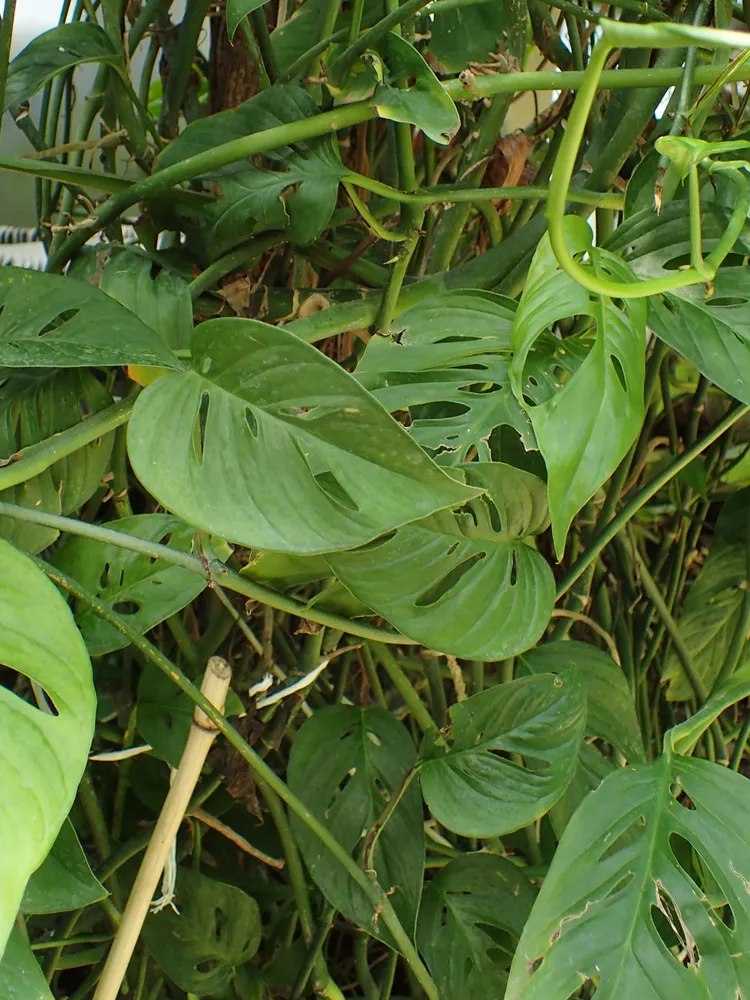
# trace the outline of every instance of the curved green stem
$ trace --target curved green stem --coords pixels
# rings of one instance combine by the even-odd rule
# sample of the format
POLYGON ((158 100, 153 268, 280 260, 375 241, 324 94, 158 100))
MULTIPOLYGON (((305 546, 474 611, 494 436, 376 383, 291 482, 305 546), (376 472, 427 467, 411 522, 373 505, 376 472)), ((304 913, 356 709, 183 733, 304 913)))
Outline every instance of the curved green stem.
POLYGON ((302 603, 252 581, 235 572, 216 559, 207 560, 180 550, 95 524, 0 501, 0 515, 57 529, 61 532, 68 532, 111 544, 177 565, 203 576, 207 580, 269 606, 301 618, 314 621, 345 633, 381 642, 415 646, 415 641, 389 631, 376 628, 302 603))
MULTIPOLYGON (((715 247, 712 261, 661 277, 632 283, 617 282, 596 276, 576 261, 568 250, 564 236, 564 218, 566 199, 588 118, 608 57, 616 47, 678 48, 692 44, 716 47, 750 48, 750 38, 743 33, 679 25, 638 25, 602 19, 602 36, 595 46, 569 118, 551 180, 547 214, 550 242, 560 267, 577 282, 597 294, 623 298, 647 297, 710 280, 721 261, 715 247)), ((693 261, 700 264, 700 227, 697 174, 690 186, 691 244, 693 261)), ((728 236, 719 242, 726 256, 728 236)), ((736 207, 728 231, 735 219, 736 207)))
POLYGON ((439 1000, 437 989, 407 933, 398 918, 387 894, 379 884, 365 874, 354 859, 304 803, 290 790, 286 784, 247 743, 240 734, 187 677, 182 671, 135 629, 106 605, 65 574, 38 558, 34 558, 35 563, 55 583, 84 603, 99 616, 112 625, 134 645, 204 712, 214 725, 246 761, 258 781, 269 788, 291 809, 334 857, 372 903, 374 914, 379 914, 392 936, 400 952, 404 956, 429 1000, 439 1000))

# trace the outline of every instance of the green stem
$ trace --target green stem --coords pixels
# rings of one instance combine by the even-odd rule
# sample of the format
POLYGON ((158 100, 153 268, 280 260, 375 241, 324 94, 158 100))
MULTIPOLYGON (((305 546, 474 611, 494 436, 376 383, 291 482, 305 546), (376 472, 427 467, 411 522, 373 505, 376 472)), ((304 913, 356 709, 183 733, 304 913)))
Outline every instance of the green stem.
POLYGON ((29 446, 6 458, 0 458, 0 491, 25 482, 49 468, 58 461, 74 453, 93 441, 123 425, 129 420, 136 398, 136 393, 95 414, 70 428, 34 445, 29 446))
POLYGON ((266 251, 278 245, 283 240, 283 233, 272 232, 264 234, 251 240, 213 262, 190 282, 188 287, 193 301, 211 288, 222 278, 235 271, 248 271, 252 269, 266 251))
POLYGON ((161 134, 169 138, 176 136, 179 114, 189 81, 200 34, 209 6, 209 0, 188 0, 183 19, 180 25, 178 38, 166 83, 164 87, 162 107, 159 128, 161 134))
POLYGON ((279 73, 275 52, 273 48, 263 6, 251 12, 250 18, 262 59, 265 73, 271 85, 277 81, 279 73))
POLYGON ((202 576, 208 580, 259 602, 302 618, 318 622, 347 634, 355 635, 382 643, 396 643, 402 645, 417 645, 415 641, 391 632, 309 606, 256 583, 236 573, 218 560, 204 560, 188 553, 95 524, 16 505, 0 502, 0 514, 19 520, 43 525, 111 544, 180 566, 202 576))
POLYGON ((184 674, 141 634, 101 601, 57 569, 34 557, 35 562, 49 578, 86 605, 99 616, 116 628, 187 695, 195 705, 199 706, 215 726, 248 763, 257 781, 271 790, 291 809, 341 865, 372 903, 374 915, 378 911, 394 940, 430 1000, 439 1000, 436 988, 407 933, 400 922, 385 891, 365 874, 346 850, 303 802, 293 794, 285 783, 259 756, 228 721, 184 674))
POLYGON ((372 647, 375 655, 385 670, 411 712, 417 724, 424 732, 437 728, 435 723, 404 672, 388 648, 379 642, 373 642, 372 647))
POLYGON ((557 600, 565 594, 590 564, 594 562, 604 548, 636 513, 677 474, 736 423, 750 412, 750 405, 745 404, 731 411, 704 436, 655 477, 625 505, 619 513, 607 523, 585 552, 572 567, 557 587, 557 600))
POLYGON ((372 27, 365 32, 342 52, 328 68, 328 75, 333 84, 339 84, 344 80, 354 62, 368 50, 373 48, 394 28, 410 18, 429 3, 429 0, 409 0, 401 6, 397 5, 391 10, 372 27))
POLYGON ((2 120, 6 107, 5 97, 11 46, 12 41, 16 4, 16 0, 5 0, 3 10, 2 20, 0 22, 0 130, 2 125, 2 120))
POLYGON ((410 236, 400 247, 383 296, 380 314, 377 325, 379 333, 385 336, 390 335, 391 327, 399 298, 408 267, 421 236, 421 226, 424 216, 424 210, 421 210, 413 221, 414 227, 410 236))

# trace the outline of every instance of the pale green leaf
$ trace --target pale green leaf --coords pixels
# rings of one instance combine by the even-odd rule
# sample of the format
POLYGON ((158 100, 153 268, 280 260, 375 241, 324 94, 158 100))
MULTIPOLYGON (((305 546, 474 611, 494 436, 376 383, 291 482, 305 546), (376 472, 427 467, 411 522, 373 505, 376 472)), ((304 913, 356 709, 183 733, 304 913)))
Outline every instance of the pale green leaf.
POLYGON ((47 714, 5 687, 0 687, 0 885, 0 952, 5 943, 21 902, 28 878, 44 860, 65 821, 84 770, 93 733, 96 701, 88 653, 68 608, 55 587, 28 558, 4 541, 0 541, 0 664, 37 682, 54 705, 58 716, 47 714))
POLYGON ((356 380, 314 348, 284 330, 252 320, 224 319, 205 322, 195 330, 192 345, 192 371, 159 378, 139 396, 129 425, 128 448, 135 473, 160 502, 190 524, 227 539, 261 549, 311 554, 352 547, 443 507, 457 505, 476 493, 442 472, 356 380))
POLYGON ((44 974, 31 949, 19 928, 14 927, 9 939, 5 953, 0 960, 0 995, 5 1000, 54 1000, 46 980, 44 974))

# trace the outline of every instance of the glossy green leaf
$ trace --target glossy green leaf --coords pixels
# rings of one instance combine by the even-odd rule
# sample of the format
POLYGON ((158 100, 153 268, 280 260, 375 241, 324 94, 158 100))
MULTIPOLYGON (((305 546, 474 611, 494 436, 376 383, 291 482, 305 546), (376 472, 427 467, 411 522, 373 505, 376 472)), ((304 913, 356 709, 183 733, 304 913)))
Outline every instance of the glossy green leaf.
POLYGON ((574 776, 561 797, 550 810, 548 816, 556 837, 560 839, 566 827, 585 798, 600 785, 603 780, 616 769, 616 764, 597 749, 595 744, 584 741, 580 744, 577 764, 574 776))
POLYGON ((480 3, 459 6, 448 10, 438 10, 430 14, 430 26, 429 50, 447 74, 457 73, 473 67, 475 72, 502 73, 520 69, 523 63, 527 41, 527 0, 506 0, 502 3, 480 3))
POLYGON ((529 648, 539 639, 550 618, 554 602, 554 579, 545 558, 523 539, 544 529, 548 523, 544 483, 528 473, 500 463, 470 463, 464 467, 468 483, 488 491, 459 513, 446 511, 398 529, 396 533, 361 549, 329 555, 328 560, 337 577, 364 603, 375 610, 405 635, 433 649, 471 659, 489 660, 502 659, 529 648))
MULTIPOLYGON (((40 369, 14 373, 4 382, 0 404, 0 458, 9 458, 24 447, 34 445, 81 422, 82 415, 99 411, 112 404, 112 396, 91 372, 81 369, 59 370, 40 369)), ((88 500, 98 487, 108 467, 114 436, 110 433, 84 446, 23 483, 0 492, 0 500, 56 514, 70 514, 88 500)), ((2 517, 0 521, 0 536, 27 551, 35 553, 54 542, 59 533, 55 529, 2 517)))
MULTIPOLYGON (((301 728, 293 742, 287 773, 289 787, 348 851, 360 858, 364 839, 406 773, 416 762, 416 751, 406 729, 391 715, 379 709, 362 710, 340 705, 321 708, 301 728)), ((422 825, 422 806, 416 782, 412 782, 377 840, 373 862, 379 883, 389 892, 392 905, 408 934, 413 934, 419 907, 424 863, 424 837, 422 825)), ((311 831, 294 815, 290 816, 295 837, 310 875, 331 904, 370 933, 387 941, 391 939, 382 923, 374 920, 372 903, 311 831)))
POLYGON ((451 707, 451 724, 447 734, 427 733, 422 741, 420 774, 424 799, 437 821, 456 834, 483 838, 500 836, 526 826, 546 813, 563 794, 575 772, 586 716, 586 696, 580 672, 574 668, 559 675, 544 674, 498 685, 451 707))
POLYGON ((577 641, 557 641, 543 644, 524 653, 519 661, 520 665, 531 673, 561 673, 576 667, 580 673, 586 691, 587 709, 586 733, 590 736, 607 740, 627 761, 638 762, 645 759, 640 729, 628 683, 622 670, 609 654, 595 646, 577 641))
POLYGON ((235 34, 242 20, 255 10, 262 6, 268 0, 227 0, 226 9, 226 18, 227 30, 230 41, 233 40, 235 34))
POLYGON ((0 367, 77 367, 133 364, 181 368, 180 363, 153 330, 128 310, 95 287, 59 276, 13 267, 0 268, 0 367))
POLYGON ((21 906, 22 912, 29 914, 54 913, 81 909, 105 898, 109 893, 94 876, 71 821, 66 819, 49 853, 41 865, 31 876, 26 886, 21 906))
POLYGON ((514 948, 533 905, 537 893, 520 868, 504 858, 489 854, 468 854, 452 861, 429 881, 425 888, 419 915, 417 943, 443 998, 495 997, 505 979, 514 948))
POLYGON ((128 447, 134 471, 159 502, 191 524, 236 542, 267 550, 312 554, 359 545, 393 528, 444 507, 459 504, 475 492, 440 471, 409 436, 350 375, 311 346, 281 329, 252 320, 227 319, 204 322, 193 334, 191 372, 168 375, 152 384, 138 398, 128 429, 128 447))
POLYGON ((231 984, 235 968, 248 962, 257 952, 261 935, 261 920, 258 906, 254 899, 238 888, 215 881, 185 867, 178 869, 176 888, 176 903, 179 915, 169 908, 148 917, 143 925, 142 936, 152 957, 164 974, 183 991, 199 996, 218 996, 231 984))
POLYGON ((566 1000, 589 980, 597 985, 596 994, 614 1000, 700 1000, 740 998, 750 991, 750 963, 745 943, 750 932, 750 838, 746 824, 737 821, 750 807, 749 780, 731 770, 700 759, 679 757, 669 750, 655 762, 616 770, 585 800, 566 829, 514 957, 505 1000, 566 1000), (718 885, 728 908, 712 910, 700 869, 706 869, 718 885))
MULTIPOLYGON (((678 627, 699 677, 710 692, 729 652, 737 629, 745 627, 747 616, 746 588, 750 573, 750 524, 749 519, 750 489, 745 489, 732 496, 723 506, 718 518, 709 554, 689 588, 677 620, 678 627)), ((693 690, 686 678, 678 656, 671 648, 664 661, 663 678, 670 681, 667 696, 671 701, 684 701, 693 697, 693 690)))
POLYGON ((96 701, 88 653, 62 596, 33 563, 6 542, 0 541, 0 664, 37 682, 57 709, 57 716, 45 713, 5 687, 0 687, 0 880, 0 954, 19 908, 28 878, 43 862, 65 821, 84 770, 93 732, 96 701))
POLYGON ((387 119, 416 125, 433 141, 440 144, 447 144, 460 126, 460 119, 455 105, 422 56, 408 41, 394 32, 389 32, 384 45, 385 60, 390 70, 390 81, 386 80, 376 87, 372 100, 379 117, 387 119), (401 80, 414 80, 411 85, 404 87, 398 85, 401 80))
MULTIPOLYGON (((558 557, 562 557, 569 526, 575 515, 615 470, 641 428, 644 415, 645 326, 646 310, 642 300, 634 299, 619 308, 612 300, 591 294, 560 270, 546 234, 536 250, 515 318, 512 340, 516 351, 511 371, 513 389, 519 402, 524 401, 523 378, 527 351, 541 333, 559 320, 571 316, 589 316, 594 320, 593 341, 588 355, 572 377, 547 402, 526 406, 547 470, 553 537, 558 557)), ((584 221, 574 217, 566 218, 566 239, 572 253, 586 253, 591 247, 591 232, 584 221)), ((599 251, 596 264, 620 280, 628 280, 629 270, 618 259, 599 251)))
MULTIPOLYGON (((200 575, 161 559, 153 560, 149 557, 113 544, 107 544, 82 536, 69 536, 51 559, 57 566, 124 617, 132 627, 143 634, 194 600, 207 586, 206 580, 200 575)), ((136 515, 107 523, 108 528, 153 542, 160 542, 175 550, 191 553, 197 546, 195 530, 170 514, 136 515)), ((129 645, 126 637, 84 605, 76 610, 76 619, 91 655, 99 655, 129 645)))
POLYGON ((36 93, 57 74, 86 63, 106 63, 114 66, 119 63, 120 57, 103 29, 91 22, 65 24, 41 34, 28 44, 10 64, 3 113, 9 106, 25 101, 36 93))
POLYGON ((19 928, 13 927, 4 955, 0 959, 0 995, 5 1000, 53 1000, 53 996, 48 985, 43 972, 32 951, 19 928))

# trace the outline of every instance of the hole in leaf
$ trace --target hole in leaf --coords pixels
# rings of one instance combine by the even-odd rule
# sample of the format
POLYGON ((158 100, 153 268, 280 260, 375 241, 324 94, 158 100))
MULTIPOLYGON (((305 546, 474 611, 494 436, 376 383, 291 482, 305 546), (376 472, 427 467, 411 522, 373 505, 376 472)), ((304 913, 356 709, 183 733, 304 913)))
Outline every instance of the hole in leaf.
POLYGON ((456 541, 450 545, 446 553, 448 556, 452 555, 455 550, 459 547, 460 542, 456 541))
POLYGON ((153 261, 151 265, 150 272, 150 278, 153 280, 157 278, 163 269, 161 264, 157 261, 153 261))
POLYGON ((422 593, 415 601, 416 607, 427 607, 435 604, 458 584, 461 579, 479 562, 485 558, 486 554, 482 552, 475 554, 455 567, 432 586, 422 593))
POLYGON ((113 605, 113 609, 117 614, 125 616, 135 614, 139 611, 139 604, 134 601, 122 601, 113 605))
POLYGON ((360 552, 365 552, 380 548, 392 539, 397 533, 396 529, 394 529, 389 532, 358 548, 353 551, 360 552))
POLYGON ((468 980, 471 975, 474 967, 474 962, 470 956, 466 956, 464 960, 464 978, 468 980))
POLYGON ((324 818, 328 818, 331 810, 344 793, 347 787, 354 777, 356 773, 356 768, 353 768, 345 774, 334 791, 330 799, 324 814, 324 818))
POLYGON ((627 381, 624 370, 620 361, 615 354, 613 354, 609 357, 619 382, 624 392, 628 391, 627 381))
POLYGON ((40 685, 25 674, 8 665, 0 663, 0 688, 4 688, 12 697, 43 714, 57 717, 59 712, 50 694, 40 685))
POLYGON ((244 414, 244 418, 247 426, 253 438, 258 438, 259 429, 257 420, 253 412, 249 407, 245 407, 244 414))
POLYGON ((657 903, 651 907, 652 918, 657 931, 666 947, 682 965, 698 967, 700 961, 700 956, 697 944, 691 932, 682 919, 682 915, 677 903, 662 883, 655 880, 657 903))
POLYGON ((447 922, 448 909, 446 905, 443 904, 440 911, 440 916, 439 921, 441 926, 446 926, 447 922))
POLYGON ((202 975, 207 975, 222 967, 222 962, 217 959, 206 959, 196 963, 195 968, 196 972, 202 975))
POLYGON ((103 569, 100 579, 99 583, 102 590, 106 590, 109 582, 109 578, 110 564, 106 563, 103 569))
POLYGON ((722 307, 743 306, 747 304, 747 300, 740 297, 725 296, 723 297, 714 297, 710 299, 709 304, 712 307, 722 307))
POLYGON ((217 907, 214 911, 214 934, 217 939, 222 937, 227 927, 226 915, 222 909, 217 907))
POLYGON ((498 533, 502 533, 502 521, 499 510, 491 498, 485 495, 483 500, 488 511, 491 525, 494 531, 498 533))
POLYGON ((529 384, 535 387, 539 386, 538 385, 538 381, 534 376, 530 376, 528 379, 529 384))
POLYGON ((196 416, 196 424, 194 432, 194 443, 196 456, 200 465, 203 461, 207 421, 210 405, 210 398, 208 392, 203 392, 201 396, 198 412, 196 416))
POLYGON ((172 531, 168 531, 159 541, 159 545, 160 544, 167 546, 171 540, 172 536, 172 531))
POLYGON ((516 585, 518 577, 518 552, 514 549, 512 554, 512 558, 510 576, 510 586, 512 587, 516 585))
POLYGON ((329 471, 325 471, 314 475, 314 479, 321 490, 332 500, 338 505, 350 510, 355 511, 359 510, 359 507, 333 474, 329 471))

